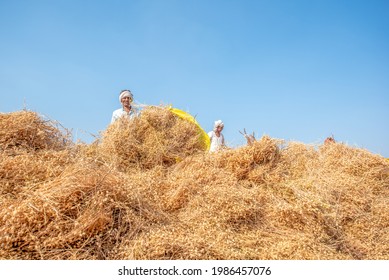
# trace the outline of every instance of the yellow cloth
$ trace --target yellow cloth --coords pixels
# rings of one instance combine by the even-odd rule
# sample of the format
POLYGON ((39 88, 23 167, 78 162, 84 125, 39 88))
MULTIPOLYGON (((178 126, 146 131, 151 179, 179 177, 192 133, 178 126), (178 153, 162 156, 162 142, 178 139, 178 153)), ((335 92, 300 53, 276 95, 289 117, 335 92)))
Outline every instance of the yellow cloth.
POLYGON ((181 118, 191 122, 195 124, 199 129, 199 139, 205 146, 207 151, 210 147, 210 139, 208 135, 202 128, 200 125, 193 116, 186 112, 176 108, 169 107, 169 110, 173 113, 181 118))

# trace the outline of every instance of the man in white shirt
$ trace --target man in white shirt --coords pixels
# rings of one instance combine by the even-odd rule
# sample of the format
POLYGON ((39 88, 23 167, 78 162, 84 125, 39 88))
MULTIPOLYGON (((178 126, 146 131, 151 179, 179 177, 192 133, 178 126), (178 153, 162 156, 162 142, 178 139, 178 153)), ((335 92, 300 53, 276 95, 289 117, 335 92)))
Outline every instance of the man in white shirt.
POLYGON ((122 107, 122 108, 115 110, 112 115, 111 124, 115 122, 118 119, 124 116, 129 118, 130 119, 131 119, 136 116, 136 112, 134 107, 132 105, 133 99, 133 95, 130 90, 123 90, 120 92, 119 99, 120 103, 121 101, 122 107))
POLYGON ((208 135, 210 138, 211 142, 210 149, 209 151, 212 152, 216 152, 224 147, 225 147, 224 137, 222 133, 220 132, 223 130, 224 126, 223 122, 220 120, 214 122, 214 129, 208 133, 208 135))

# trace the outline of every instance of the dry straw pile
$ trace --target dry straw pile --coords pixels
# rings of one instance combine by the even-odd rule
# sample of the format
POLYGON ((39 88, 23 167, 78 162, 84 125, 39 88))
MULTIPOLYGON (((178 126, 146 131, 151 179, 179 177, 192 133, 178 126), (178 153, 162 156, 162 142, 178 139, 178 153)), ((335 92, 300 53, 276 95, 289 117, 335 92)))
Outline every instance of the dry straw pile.
POLYGON ((200 136, 197 126, 174 115, 167 108, 161 107, 149 107, 142 112, 141 117, 130 120, 122 119, 109 126, 102 136, 100 148, 101 154, 106 161, 113 163, 118 168, 123 171, 128 171, 134 168, 145 170, 153 168, 160 165, 167 167, 171 166, 188 156, 204 150, 205 148, 204 144, 198 141, 200 136))
POLYGON ((49 120, 45 120, 36 113, 28 111, 21 111, 8 114, 0 114, 0 151, 17 149, 18 151, 23 150, 33 151, 40 150, 60 150, 65 148, 69 143, 69 135, 60 129, 58 125, 49 120))
POLYGON ((26 111, 0 115, 0 259, 259 259, 389 259, 389 165, 387 160, 364 150, 337 143, 315 146, 292 142, 288 143, 265 136, 250 145, 210 155, 199 142, 198 129, 191 123, 181 120, 164 107, 146 108, 139 117, 129 121, 121 120, 110 126, 95 143, 74 145, 69 142, 67 135, 54 124, 43 120, 35 113, 26 111))

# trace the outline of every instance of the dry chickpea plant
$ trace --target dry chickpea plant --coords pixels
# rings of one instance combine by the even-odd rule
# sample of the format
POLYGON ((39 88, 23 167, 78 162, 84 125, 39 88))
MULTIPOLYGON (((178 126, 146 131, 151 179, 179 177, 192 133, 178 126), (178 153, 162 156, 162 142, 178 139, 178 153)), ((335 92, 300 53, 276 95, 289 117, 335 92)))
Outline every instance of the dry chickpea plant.
POLYGON ((90 144, 72 142, 69 133, 58 124, 47 120, 35 112, 23 111, 0 115, 0 259, 35 260, 113 260, 117 259, 146 260, 389 260, 389 162, 381 156, 373 154, 366 150, 334 142, 318 145, 290 142, 265 136, 258 139, 249 136, 249 145, 210 154, 199 140, 198 128, 193 124, 175 116, 166 107, 146 107, 140 116, 132 120, 120 120, 111 125, 90 144))

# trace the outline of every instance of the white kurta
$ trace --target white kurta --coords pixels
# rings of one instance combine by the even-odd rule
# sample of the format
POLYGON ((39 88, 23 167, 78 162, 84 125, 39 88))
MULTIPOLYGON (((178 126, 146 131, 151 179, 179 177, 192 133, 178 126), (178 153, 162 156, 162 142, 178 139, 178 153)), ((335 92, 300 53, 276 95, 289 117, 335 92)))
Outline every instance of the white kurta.
POLYGON ((133 109, 129 112, 127 112, 122 108, 115 110, 112 115, 111 124, 115 122, 118 119, 124 116, 126 116, 130 119, 134 118, 136 115, 135 111, 133 109))
POLYGON ((219 138, 214 131, 210 131, 208 134, 209 138, 210 136, 211 143, 209 152, 215 152, 219 150, 223 145, 224 147, 224 137, 222 133, 221 132, 219 138))

